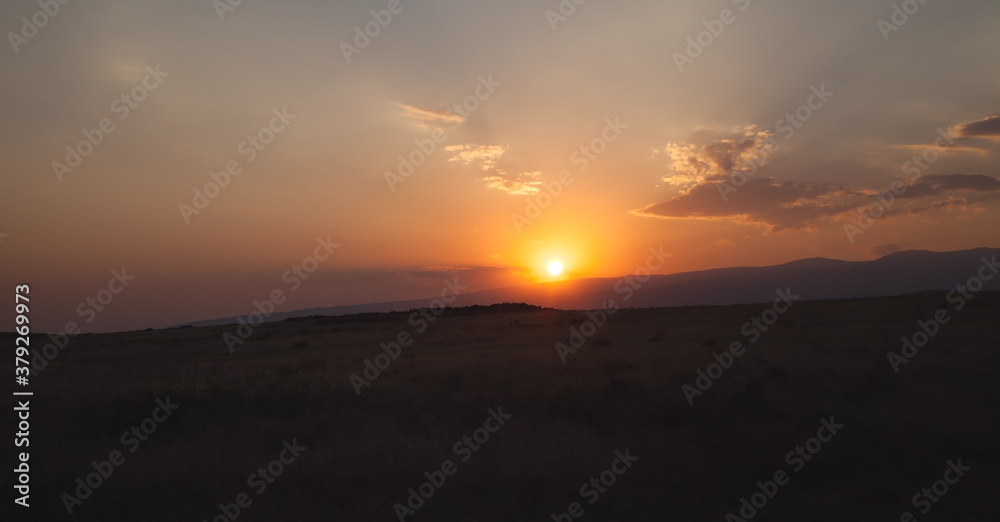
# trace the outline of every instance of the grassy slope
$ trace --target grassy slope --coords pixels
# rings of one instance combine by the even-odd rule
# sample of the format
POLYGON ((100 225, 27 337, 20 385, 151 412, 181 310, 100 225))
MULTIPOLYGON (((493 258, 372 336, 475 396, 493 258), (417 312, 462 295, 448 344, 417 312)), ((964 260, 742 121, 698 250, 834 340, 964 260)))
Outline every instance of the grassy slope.
POLYGON ((231 356, 220 338, 231 326, 80 336, 34 380, 33 425, 34 501, 39 520, 67 517, 58 498, 112 450, 121 449, 120 433, 150 414, 156 397, 168 396, 182 407, 73 515, 78 520, 212 520, 219 502, 232 502, 251 472, 278 456, 282 440, 296 438, 310 449, 248 507, 239 520, 396 520, 391 507, 446 458, 457 461, 451 445, 483 424, 488 408, 501 405, 512 417, 410 520, 546 520, 580 498, 579 485, 609 466, 615 450, 629 448, 640 460, 593 505, 585 504, 584 520, 721 520, 778 469, 789 469, 784 454, 816 433, 820 418, 832 415, 846 426, 753 520, 897 520, 917 491, 942 477, 946 460, 960 457, 974 468, 928 515, 936 520, 993 520, 997 511, 998 358, 996 325, 1000 293, 980 294, 896 376, 885 355, 945 301, 941 295, 797 303, 691 407, 680 390, 712 361, 711 354, 742 338, 739 326, 764 309, 761 305, 620 311, 564 365, 553 348, 585 314, 550 310, 492 312, 450 311, 436 321, 358 398, 347 379, 401 330, 414 331, 403 313, 333 318, 306 318, 264 325, 231 356))

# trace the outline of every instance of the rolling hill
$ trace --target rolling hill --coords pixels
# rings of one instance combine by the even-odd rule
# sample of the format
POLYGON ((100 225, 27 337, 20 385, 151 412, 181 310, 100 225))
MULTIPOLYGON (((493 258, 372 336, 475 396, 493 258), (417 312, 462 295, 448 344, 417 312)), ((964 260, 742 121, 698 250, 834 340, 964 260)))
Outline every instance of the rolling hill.
MULTIPOLYGON (((949 290, 975 276, 985 261, 993 262, 1000 251, 995 248, 978 248, 964 251, 936 252, 921 250, 900 251, 871 261, 847 261, 822 258, 810 258, 773 266, 724 268, 664 275, 654 275, 644 282, 632 280, 631 284, 621 278, 590 278, 469 292, 459 296, 450 306, 463 306, 518 302, 566 310, 599 308, 606 299, 615 299, 619 306, 650 307, 747 304, 773 300, 777 289, 789 289, 804 300, 859 298, 900 295, 931 291, 949 290)), ((272 314, 268 322, 307 316, 336 316, 363 313, 403 311, 427 306, 431 298, 424 299, 303 309, 272 314)), ((237 323, 237 316, 189 323, 195 327, 237 323)), ((985 290, 1000 290, 1000 278, 993 278, 983 284, 985 290)))

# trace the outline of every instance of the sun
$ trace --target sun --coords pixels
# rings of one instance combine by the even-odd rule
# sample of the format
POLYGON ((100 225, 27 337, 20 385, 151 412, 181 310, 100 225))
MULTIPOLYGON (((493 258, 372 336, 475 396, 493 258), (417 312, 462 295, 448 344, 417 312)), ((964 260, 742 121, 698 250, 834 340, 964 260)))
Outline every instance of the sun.
POLYGON ((549 264, 548 269, 550 274, 557 276, 561 273, 563 269, 562 265, 559 261, 555 260, 549 264))

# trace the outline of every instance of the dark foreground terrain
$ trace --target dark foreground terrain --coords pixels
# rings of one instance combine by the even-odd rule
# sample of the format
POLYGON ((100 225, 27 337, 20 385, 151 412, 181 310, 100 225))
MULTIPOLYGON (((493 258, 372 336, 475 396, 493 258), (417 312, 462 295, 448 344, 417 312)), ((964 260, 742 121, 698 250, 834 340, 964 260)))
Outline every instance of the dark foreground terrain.
MULTIPOLYGON (((449 310, 419 331, 408 313, 303 318, 263 324, 229 354, 224 333, 237 333, 233 325, 77 337, 33 379, 31 400, 31 517, 18 508, 15 520, 202 521, 398 521, 397 510, 422 486, 428 500, 414 498, 404 521, 757 521, 907 520, 994 521, 1000 517, 1000 362, 998 362, 1000 293, 978 293, 961 311, 946 301, 944 294, 796 303, 757 335, 742 326, 771 305, 620 310, 592 331, 586 313, 509 305, 449 310), (949 321, 895 373, 886 353, 902 353, 901 336, 911 337, 939 308, 946 308, 949 321), (358 396, 350 379, 405 331, 413 340, 358 396), (570 328, 593 332, 577 352, 558 357, 555 343, 569 343, 570 328), (717 377, 690 405, 700 369, 717 377), (741 356, 718 356, 730 368, 711 367, 715 354, 743 342, 741 356), (98 483, 94 462, 105 474, 97 488, 80 488, 89 474, 98 483), (156 401, 179 406, 167 417, 156 401)), ((45 335, 32 337, 32 347, 49 342, 45 335)))

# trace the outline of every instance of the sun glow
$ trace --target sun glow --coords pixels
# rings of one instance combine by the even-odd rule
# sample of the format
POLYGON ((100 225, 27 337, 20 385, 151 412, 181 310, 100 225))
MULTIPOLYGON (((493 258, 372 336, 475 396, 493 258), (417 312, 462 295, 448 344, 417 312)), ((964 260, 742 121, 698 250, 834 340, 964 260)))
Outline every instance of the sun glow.
MULTIPOLYGON (((530 236, 516 238, 516 242, 504 257, 503 261, 513 266, 523 267, 521 273, 527 283, 546 283, 590 277, 598 277, 606 275, 597 271, 602 268, 601 264, 615 259, 618 255, 614 249, 597 249, 595 235, 603 236, 602 223, 596 223, 592 226, 585 220, 583 229, 575 223, 545 223, 545 227, 531 233, 530 236)), ((634 264, 629 260, 628 267, 634 264)))

